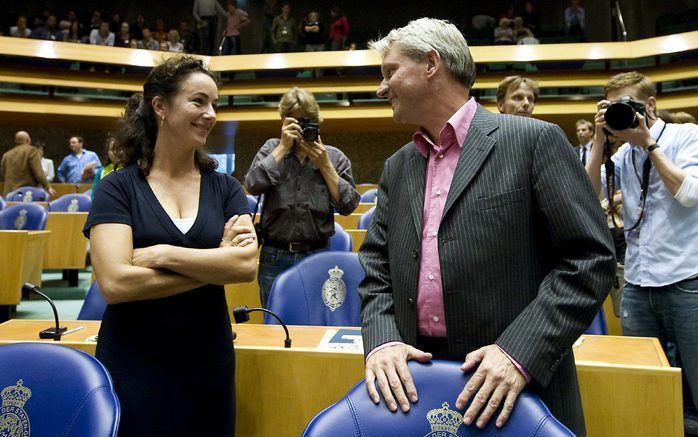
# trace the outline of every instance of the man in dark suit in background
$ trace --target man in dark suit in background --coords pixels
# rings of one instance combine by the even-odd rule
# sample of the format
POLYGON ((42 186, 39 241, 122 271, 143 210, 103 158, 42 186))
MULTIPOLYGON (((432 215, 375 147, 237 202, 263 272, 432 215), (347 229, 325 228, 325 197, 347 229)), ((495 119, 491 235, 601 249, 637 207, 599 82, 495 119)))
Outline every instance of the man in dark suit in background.
POLYGON ((615 275, 614 250, 597 198, 564 133, 558 126, 528 117, 491 114, 468 96, 475 79, 475 65, 462 35, 451 23, 423 17, 369 45, 382 54, 382 80, 377 93, 391 102, 395 122, 420 125, 412 141, 386 161, 379 186, 376 210, 359 255, 367 276, 358 289, 362 299, 362 331, 366 354, 366 384, 373 401, 379 403, 375 380, 390 410, 409 410, 409 402, 417 402, 417 392, 406 365, 407 360, 427 361, 432 358, 464 360, 463 371, 476 371, 455 402, 460 410, 472 398, 473 402, 464 415, 464 423, 483 427, 500 408, 495 424, 503 426, 515 405, 517 396, 526 385, 541 397, 556 417, 580 436, 586 432, 571 346, 596 315, 615 275))

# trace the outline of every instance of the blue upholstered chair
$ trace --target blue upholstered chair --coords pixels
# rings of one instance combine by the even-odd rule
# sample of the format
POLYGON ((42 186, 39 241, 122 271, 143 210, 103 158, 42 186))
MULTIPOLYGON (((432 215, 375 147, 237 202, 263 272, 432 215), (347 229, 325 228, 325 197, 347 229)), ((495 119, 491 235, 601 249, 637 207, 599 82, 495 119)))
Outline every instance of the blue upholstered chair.
POLYGON ((339 223, 335 222, 334 224, 335 234, 330 238, 329 247, 329 251, 352 251, 352 239, 350 235, 344 229, 339 223))
POLYGON ((101 320, 107 304, 101 294, 99 286, 95 279, 89 289, 77 318, 79 320, 101 320))
POLYGON ((365 203, 372 203, 376 202, 377 193, 378 189, 370 189, 365 192, 361 195, 360 202, 365 203))
POLYGON ((0 347, 0 387, 3 403, 3 415, 6 422, 0 422, 0 430, 5 426, 14 427, 16 434, 9 429, 11 435, 86 437, 108 437, 117 435, 120 413, 120 405, 110 376, 106 369, 97 359, 82 351, 54 344, 38 343, 17 343, 0 347))
POLYGON ((92 198, 93 189, 89 189, 81 194, 85 195, 89 197, 92 198))
POLYGON ((368 229, 372 219, 375 210, 375 206, 370 209, 360 216, 357 227, 359 228, 357 229, 368 229))
POLYGON ((255 209, 257 204, 257 197, 249 194, 247 194, 248 207, 251 214, 252 213, 256 210, 255 209))
MULTIPOLYGON (((313 254, 287 270, 277 277, 272 286, 268 303, 268 309, 278 314, 285 323, 295 325, 337 326, 360 326, 360 301, 356 290, 365 274, 359 262, 357 253, 351 252, 327 251, 313 254)), ((277 324, 276 320, 265 315, 265 324, 277 324)))
POLYGON ((595 317, 589 327, 585 332, 585 334, 598 335, 607 335, 608 333, 607 326, 605 318, 605 314, 603 308, 600 308, 600 310, 595 317))
POLYGON ((5 230, 44 230, 47 217, 47 210, 42 206, 30 203, 22 203, 10 206, 0 211, 0 229, 5 230))
POLYGON ((6 207, 6 203, 3 197, 1 195, 0 198, 0 210, 4 209, 6 207))
POLYGON ((498 429, 495 425, 495 415, 481 431, 473 425, 467 427, 461 423, 464 410, 455 410, 455 401, 471 375, 463 373, 460 369, 461 362, 435 360, 427 364, 410 361, 408 365, 419 395, 419 401, 411 406, 407 414, 390 412, 383 401, 377 405, 369 398, 363 380, 351 389, 345 397, 316 415, 303 433, 303 437, 336 437, 439 436, 461 437, 465 436, 556 437, 573 437, 573 433, 558 421, 538 397, 526 391, 521 393, 513 411, 504 427, 498 429))
POLYGON ((66 194, 53 201, 49 202, 49 211, 54 212, 89 212, 91 206, 92 200, 89 195, 81 194, 66 194))
POLYGON ((15 189, 6 195, 6 201, 22 202, 41 201, 46 201, 50 200, 50 196, 48 192, 42 188, 38 187, 29 186, 26 186, 15 189))

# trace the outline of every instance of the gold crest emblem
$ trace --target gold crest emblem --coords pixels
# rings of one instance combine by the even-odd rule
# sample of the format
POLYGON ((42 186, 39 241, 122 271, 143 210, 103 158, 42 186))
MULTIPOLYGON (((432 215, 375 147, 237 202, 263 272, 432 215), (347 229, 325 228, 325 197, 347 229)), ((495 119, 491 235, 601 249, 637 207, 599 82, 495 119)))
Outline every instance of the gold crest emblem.
POLYGON ((463 418, 462 414, 456 411, 450 410, 448 402, 444 402, 441 408, 437 408, 429 411, 426 416, 432 431, 423 437, 457 437, 458 430, 462 424, 463 418))
POLYGON ((77 212, 79 211, 79 207, 78 200, 76 199, 72 199, 67 209, 67 212, 77 212))
POLYGON ((25 387, 22 378, 15 385, 4 388, 0 394, 2 401, 2 406, 0 410, 0 436, 15 437, 30 437, 30 422, 28 417, 23 408, 25 404, 31 396, 31 390, 27 387, 25 387))

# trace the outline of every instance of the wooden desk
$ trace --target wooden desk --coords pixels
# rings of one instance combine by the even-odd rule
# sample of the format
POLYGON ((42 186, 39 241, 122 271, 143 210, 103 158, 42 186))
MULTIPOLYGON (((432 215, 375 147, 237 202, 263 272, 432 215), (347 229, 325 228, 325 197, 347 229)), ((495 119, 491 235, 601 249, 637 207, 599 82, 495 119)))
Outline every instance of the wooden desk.
MULTIPOLYGON (((233 325, 238 336, 235 342, 236 356, 237 435, 252 436, 298 436, 316 413, 338 400, 355 384, 364 377, 363 354, 355 352, 319 351, 315 349, 327 328, 321 327, 289 326, 293 348, 283 349, 283 329, 276 325, 233 325)), ((583 336, 584 340, 574 350, 589 437, 632 436, 683 436, 683 426, 680 369, 670 368, 656 339, 603 336, 583 336)), ((12 320, 0 325, 0 345, 21 341, 38 341, 38 332, 51 325, 51 321, 12 320)), ((85 326, 84 330, 70 334, 62 344, 94 354, 96 344, 82 341, 98 331, 99 322, 85 321, 65 321, 67 327, 85 326)))
MULTIPOLYGON (((41 286, 41 273, 44 248, 51 232, 42 231, 1 230, 0 235, 0 283, 0 305, 6 306, 19 304, 21 299, 21 286, 27 281, 41 286)), ((7 317, 3 310, 0 318, 7 317)))
POLYGON ((357 207, 353 212, 354 213, 358 214, 362 214, 366 212, 377 205, 376 204, 375 202, 361 202, 363 203, 359 203, 357 207))
POLYGON ((56 192, 56 195, 51 199, 54 200, 64 195, 69 194, 73 194, 77 193, 77 188, 75 184, 61 183, 52 183, 51 186, 56 192))
POLYGON ((358 252, 365 238, 367 230, 362 229, 350 229, 346 230, 352 238, 353 252, 358 252))
POLYGON ((353 229, 357 229, 359 219, 362 214, 353 213, 346 216, 338 214, 335 214, 334 217, 335 222, 339 223, 345 230, 353 229))
POLYGON ((45 229, 51 232, 43 259, 43 269, 84 269, 86 265, 86 258, 88 241, 81 232, 86 221, 88 213, 84 212, 49 212, 45 229))

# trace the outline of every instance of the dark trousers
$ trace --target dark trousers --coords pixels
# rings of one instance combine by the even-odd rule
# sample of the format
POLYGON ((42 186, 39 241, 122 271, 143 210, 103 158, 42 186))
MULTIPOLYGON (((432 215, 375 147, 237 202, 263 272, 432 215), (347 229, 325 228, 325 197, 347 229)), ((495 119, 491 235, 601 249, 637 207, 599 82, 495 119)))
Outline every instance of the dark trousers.
POLYGON ((199 29, 201 48, 201 53, 205 55, 213 55, 215 50, 218 46, 216 42, 218 26, 218 17, 214 15, 215 16, 200 17, 209 24, 199 29))

